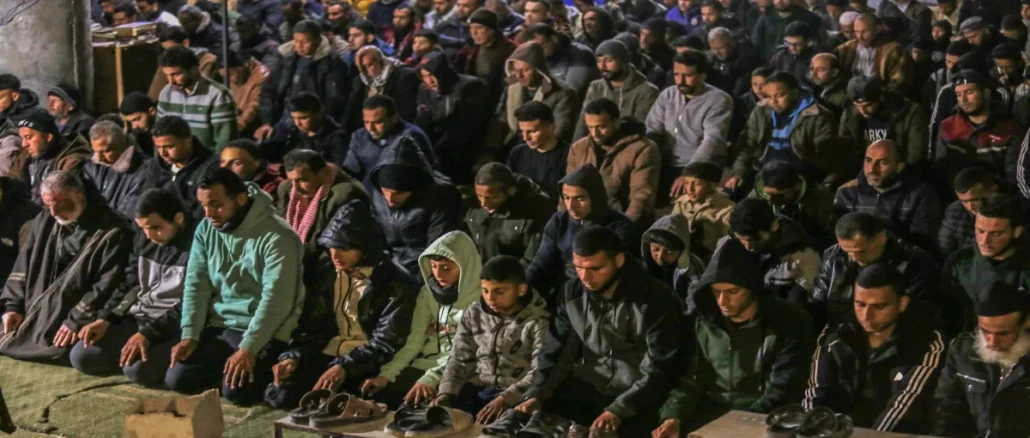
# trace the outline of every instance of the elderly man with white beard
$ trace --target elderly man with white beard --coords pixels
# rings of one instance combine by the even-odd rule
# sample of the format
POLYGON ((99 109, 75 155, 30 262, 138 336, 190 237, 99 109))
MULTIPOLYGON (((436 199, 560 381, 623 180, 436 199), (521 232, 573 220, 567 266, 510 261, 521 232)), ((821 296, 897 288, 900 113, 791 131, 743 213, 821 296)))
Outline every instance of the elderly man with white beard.
POLYGON ((931 434, 950 437, 969 436, 1013 437, 1030 435, 1030 422, 1026 421, 1026 414, 1030 409, 1030 336, 1027 331, 1030 326, 1030 295, 1012 285, 998 281, 990 283, 981 290, 976 300, 977 330, 959 335, 951 344, 947 360, 934 396, 936 407, 931 434))

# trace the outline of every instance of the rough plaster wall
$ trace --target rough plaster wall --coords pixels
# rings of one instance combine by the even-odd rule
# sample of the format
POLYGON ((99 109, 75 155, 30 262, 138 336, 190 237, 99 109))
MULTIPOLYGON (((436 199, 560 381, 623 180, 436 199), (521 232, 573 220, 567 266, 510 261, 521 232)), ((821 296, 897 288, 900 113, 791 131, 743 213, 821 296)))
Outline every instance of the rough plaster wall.
POLYGON ((90 0, 0 0, 0 72, 10 72, 21 78, 24 87, 37 92, 40 96, 42 104, 46 105, 46 89, 62 81, 76 84, 82 92, 86 102, 92 102, 93 69, 90 24, 90 0))

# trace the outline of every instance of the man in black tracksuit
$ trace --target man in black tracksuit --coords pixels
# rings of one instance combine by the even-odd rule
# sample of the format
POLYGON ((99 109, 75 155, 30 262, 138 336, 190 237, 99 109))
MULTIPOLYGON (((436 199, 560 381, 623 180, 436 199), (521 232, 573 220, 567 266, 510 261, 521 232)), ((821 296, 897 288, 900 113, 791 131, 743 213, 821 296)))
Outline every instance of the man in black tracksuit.
POLYGON ((944 361, 945 340, 943 334, 935 329, 922 308, 909 305, 912 299, 904 294, 901 272, 889 265, 878 262, 862 270, 855 281, 854 318, 830 331, 813 356, 813 367, 803 405, 809 409, 820 405, 851 416, 856 426, 887 432, 910 433, 927 433, 933 390, 944 361))
POLYGON ((1026 330, 1030 306, 1026 292, 1001 282, 993 282, 978 293, 976 308, 978 330, 962 333, 951 343, 943 370, 934 395, 935 409, 931 431, 933 435, 955 437, 1025 437, 1030 435, 1030 421, 1026 421, 1030 408, 1030 334, 1026 330))
POLYGON ((582 229, 574 240, 573 256, 579 278, 568 281, 557 301, 556 311, 538 358, 537 368, 523 402, 515 409, 525 412, 534 412, 540 408, 594 428, 619 432, 620 436, 646 437, 657 424, 657 412, 680 372, 682 348, 681 331, 684 326, 682 304, 666 284, 651 277, 640 262, 627 256, 620 237, 611 229, 595 226, 582 229))

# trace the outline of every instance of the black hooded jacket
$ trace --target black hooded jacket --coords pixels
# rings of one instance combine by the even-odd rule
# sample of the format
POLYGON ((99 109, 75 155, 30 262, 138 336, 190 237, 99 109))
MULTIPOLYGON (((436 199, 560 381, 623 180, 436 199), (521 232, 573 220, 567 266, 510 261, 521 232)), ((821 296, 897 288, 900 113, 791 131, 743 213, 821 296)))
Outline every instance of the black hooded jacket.
POLYGON ((531 263, 538 249, 543 229, 554 211, 554 202, 543 194, 539 186, 526 176, 516 174, 516 193, 507 199, 504 204, 491 214, 481 207, 472 208, 466 215, 465 222, 470 234, 483 260, 488 260, 499 255, 508 255, 521 260, 524 265, 531 263))
MULTIPOLYGON (((358 302, 358 321, 363 332, 368 335, 368 343, 332 360, 331 365, 342 365, 350 376, 367 376, 377 372, 380 366, 390 361, 407 339, 419 286, 409 280, 389 259, 385 240, 365 200, 353 200, 340 208, 318 239, 320 247, 354 249, 362 251, 362 266, 372 266, 369 284, 358 302)), ((331 287, 335 282, 336 273, 332 266, 327 266, 318 273, 324 279, 318 283, 331 286, 314 290, 309 290, 300 324, 294 332, 288 350, 280 355, 279 360, 317 358, 337 332, 337 310, 333 308, 335 290, 331 287)))
POLYGON ((370 171, 370 180, 375 189, 372 194, 372 210, 383 231, 387 248, 392 255, 393 260, 411 280, 422 283, 422 275, 418 266, 418 258, 429 244, 446 233, 460 228, 461 197, 454 187, 433 173, 427 160, 415 142, 403 139, 382 152, 379 164, 370 171), (389 206, 382 192, 378 179, 379 172, 386 166, 397 166, 418 175, 421 183, 401 207, 395 208, 389 206))
POLYGON ((483 146, 493 109, 489 107, 489 91, 485 82, 473 76, 457 74, 447 62, 430 62, 430 71, 438 82, 438 90, 428 90, 424 85, 419 88, 415 116, 415 122, 429 137, 440 171, 456 184, 469 184, 472 179, 471 169, 483 146))
POLYGON ((166 188, 178 195, 191 218, 199 220, 204 218, 204 211, 196 197, 196 188, 200 181, 210 168, 219 166, 219 160, 209 148, 202 147, 198 139, 193 137, 193 156, 186 166, 173 175, 169 164, 160 158, 151 159, 141 167, 140 172, 147 177, 143 191, 153 188, 166 188))
POLYGON ((6 111, 0 112, 0 125, 5 120, 11 120, 12 122, 17 120, 30 111, 39 108, 40 101, 38 95, 34 92, 28 89, 21 89, 19 93, 20 95, 19 99, 12 104, 6 111))
POLYGON ((560 180, 558 189, 559 193, 566 184, 584 189, 591 200, 591 212, 582 220, 574 219, 567 210, 559 211, 553 214, 545 226, 539 249, 533 261, 527 269, 527 277, 531 285, 538 291, 550 291, 555 285, 576 277, 572 262, 572 252, 573 240, 580 229, 586 226, 601 226, 614 230, 619 236, 627 254, 634 254, 638 251, 640 233, 626 216, 610 208, 607 203, 607 195, 602 178, 597 168, 591 165, 584 165, 560 180))
POLYGON ((597 27, 598 25, 597 34, 598 38, 594 39, 589 35, 586 32, 575 40, 577 42, 586 46, 594 51, 601 43, 614 37, 618 31, 617 31, 614 20, 609 12, 600 8, 589 10, 596 13, 597 27))
POLYGON ((342 120, 346 107, 346 100, 349 94, 350 79, 349 74, 350 69, 342 59, 333 52, 327 39, 323 38, 305 70, 303 76, 295 78, 300 56, 294 51, 288 52, 276 68, 272 70, 262 87, 260 95, 260 116, 262 123, 274 125, 284 117, 286 104, 293 95, 302 91, 312 92, 320 97, 323 107, 323 113, 339 122, 342 120))
POLYGON ((9 177, 0 177, 0 285, 5 283, 18 255, 22 235, 28 232, 27 224, 40 212, 39 206, 33 202, 28 184, 9 177))

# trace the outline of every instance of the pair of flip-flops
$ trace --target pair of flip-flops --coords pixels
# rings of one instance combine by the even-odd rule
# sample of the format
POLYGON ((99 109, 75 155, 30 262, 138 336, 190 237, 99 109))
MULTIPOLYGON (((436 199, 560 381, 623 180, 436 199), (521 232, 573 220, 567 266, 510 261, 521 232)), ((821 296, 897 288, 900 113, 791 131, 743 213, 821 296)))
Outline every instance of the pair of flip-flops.
POLYGON ((789 405, 780 408, 769 414, 766 419, 767 429, 766 438, 846 438, 852 434, 854 427, 852 419, 848 416, 843 414, 837 414, 825 407, 816 407, 807 411, 800 405, 789 405))
POLYGON ((394 420, 384 428, 384 432, 396 437, 419 438, 432 438, 448 436, 469 428, 473 422, 471 415, 463 411, 440 406, 433 406, 429 407, 419 404, 407 404, 400 407, 394 415, 394 420))
POLYGON ((311 427, 322 428, 329 428, 371 421, 384 417, 388 411, 386 405, 374 403, 346 393, 335 393, 331 391, 322 389, 309 392, 302 397, 299 407, 290 412, 289 417, 296 423, 308 423, 311 427))

